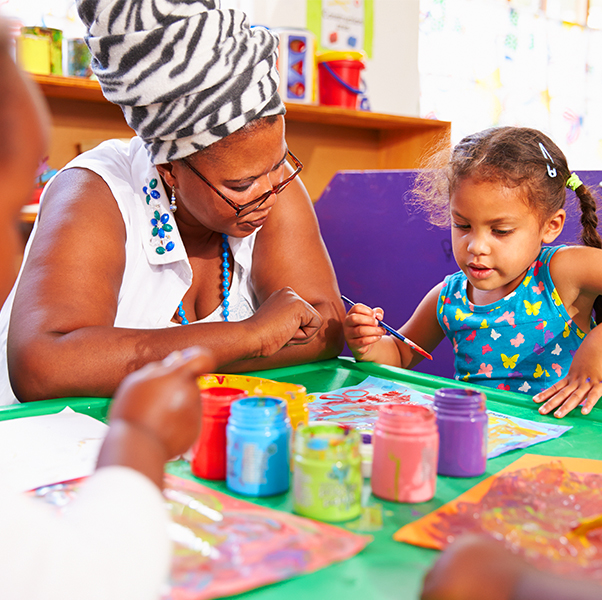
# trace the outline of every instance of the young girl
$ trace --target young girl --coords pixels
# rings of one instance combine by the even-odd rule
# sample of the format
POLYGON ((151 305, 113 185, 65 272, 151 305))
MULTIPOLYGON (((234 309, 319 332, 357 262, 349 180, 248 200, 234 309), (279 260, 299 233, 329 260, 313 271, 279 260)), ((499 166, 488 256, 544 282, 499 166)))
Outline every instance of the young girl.
MULTIPOLYGON (((429 292, 400 332, 430 352, 447 335, 455 351, 455 379, 533 395, 543 415, 557 408, 555 416, 562 417, 585 400, 581 413, 588 414, 602 394, 602 328, 593 329, 592 310, 602 319, 602 305, 597 295, 602 294, 602 242, 597 232, 596 202, 587 187, 569 170, 563 153, 546 135, 529 128, 506 127, 490 129, 465 137, 453 150, 444 167, 422 171, 416 186, 417 203, 428 212, 431 222, 438 225, 451 224, 453 254, 461 271, 448 277, 429 292), (563 230, 566 214, 564 209, 566 186, 576 192, 582 210, 582 246, 548 247, 563 230)), ((405 344, 386 334, 376 321, 383 319, 383 309, 356 305, 346 315, 344 327, 346 340, 356 359, 409 368, 417 364, 422 358, 405 344)))

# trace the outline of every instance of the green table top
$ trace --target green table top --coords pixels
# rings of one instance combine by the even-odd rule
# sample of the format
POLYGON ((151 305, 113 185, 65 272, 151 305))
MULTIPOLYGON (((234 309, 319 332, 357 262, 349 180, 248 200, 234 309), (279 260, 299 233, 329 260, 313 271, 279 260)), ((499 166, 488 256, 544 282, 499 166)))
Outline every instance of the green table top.
MULTIPOLYGON (((350 600, 369 598, 373 600, 387 599, 406 600, 419 598, 422 578, 438 555, 437 551, 420 548, 393 541, 392 536, 398 528, 436 509, 514 461, 524 453, 600 459, 602 445, 599 441, 602 431, 602 410, 596 408, 587 418, 577 412, 561 420, 538 414, 536 405, 527 396, 471 385, 486 392, 488 409, 536 421, 574 426, 560 437, 523 450, 515 450, 489 460, 485 475, 474 478, 438 477, 436 495, 431 501, 419 504, 399 504, 370 497, 369 503, 379 503, 383 506, 384 522, 381 531, 370 532, 375 539, 358 556, 313 573, 251 591, 242 595, 245 599, 272 600, 305 600, 313 592, 321 598, 330 596, 350 600)), ((397 381, 430 394, 440 387, 466 387, 456 381, 391 367, 357 363, 350 359, 339 358, 300 366, 250 373, 255 376, 305 385, 308 392, 325 391, 358 384, 370 375, 397 381)), ((57 412, 67 406, 105 421, 110 400, 106 399, 73 398, 0 408, 0 419, 57 412)), ((292 500, 289 493, 280 496, 254 500, 257 504, 291 512, 292 500)), ((172 474, 195 480, 186 462, 178 461, 168 465, 167 470, 172 474)), ((212 488, 236 496, 226 488, 225 483, 197 480, 212 488)))

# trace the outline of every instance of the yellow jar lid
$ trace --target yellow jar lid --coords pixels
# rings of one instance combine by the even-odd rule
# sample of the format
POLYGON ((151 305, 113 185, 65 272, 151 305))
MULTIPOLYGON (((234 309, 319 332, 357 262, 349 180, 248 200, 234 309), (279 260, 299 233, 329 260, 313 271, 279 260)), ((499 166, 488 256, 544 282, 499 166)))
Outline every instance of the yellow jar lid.
POLYGON ((331 50, 329 51, 321 52, 316 55, 317 62, 328 62, 342 60, 346 60, 359 61, 363 62, 365 58, 365 54, 363 52, 355 51, 341 51, 331 50))

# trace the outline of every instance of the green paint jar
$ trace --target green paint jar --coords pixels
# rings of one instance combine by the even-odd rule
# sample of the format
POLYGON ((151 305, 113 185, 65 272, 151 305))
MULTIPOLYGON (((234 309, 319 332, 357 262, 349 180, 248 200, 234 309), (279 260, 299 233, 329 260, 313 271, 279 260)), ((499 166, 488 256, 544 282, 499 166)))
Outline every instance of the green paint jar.
POLYGON ((360 434, 354 429, 338 424, 315 422, 307 425, 300 425, 296 433, 294 443, 293 504, 294 512, 303 516, 323 521, 340 522, 359 517, 361 510, 361 495, 362 483, 360 449, 360 434))

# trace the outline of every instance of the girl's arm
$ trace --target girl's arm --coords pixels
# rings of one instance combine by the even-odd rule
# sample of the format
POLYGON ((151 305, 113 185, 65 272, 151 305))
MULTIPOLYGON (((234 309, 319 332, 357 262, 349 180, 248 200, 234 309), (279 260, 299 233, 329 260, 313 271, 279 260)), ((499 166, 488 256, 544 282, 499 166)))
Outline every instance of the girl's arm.
MULTIPOLYGON (((355 304, 349 311, 345 319, 344 326, 346 341, 356 360, 371 362, 405 368, 412 368, 422 360, 422 356, 415 352, 406 344, 392 336, 385 335, 386 331, 378 326, 377 320, 384 320, 384 315, 381 308, 372 309, 360 304, 355 304)), ((436 315, 438 297, 443 284, 441 282, 431 290, 420 303, 411 317, 398 331, 427 351, 431 353, 445 336, 439 324, 436 315)))
MULTIPOLYGON (((570 316, 583 331, 588 331, 593 304, 597 296, 602 294, 602 250, 589 247, 579 246, 561 249, 555 253, 550 264, 550 273, 560 297, 570 316)), ((602 395, 602 327, 598 326, 589 332, 576 353, 567 376, 546 390, 533 397, 536 403, 546 402, 538 409, 542 414, 546 414, 558 408, 553 415, 559 418, 563 417, 585 400, 585 403, 581 410, 583 414, 588 414, 602 395)))
MULTIPOLYGON (((70 396, 111 396, 119 383, 126 375, 150 362, 162 360, 171 352, 200 344, 212 352, 220 369, 237 361, 265 356, 276 352, 296 335, 310 339, 317 334, 321 321, 314 309, 289 290, 281 290, 268 299, 265 289, 260 300, 266 302, 253 317, 238 323, 207 323, 153 330, 114 328, 114 323, 125 264, 125 229, 120 211, 107 185, 99 176, 85 169, 70 169, 60 174, 49 188, 40 212, 40 223, 16 292, 8 339, 8 361, 12 387, 21 401, 70 396)), ((340 346, 331 341, 330 332, 337 329, 336 306, 323 322, 322 345, 313 345, 311 350, 296 360, 308 360, 334 354, 340 346)), ((252 366, 273 366, 292 362, 286 353, 277 363, 254 360, 252 366)), ((332 291, 326 296, 308 297, 314 301, 326 302, 335 295, 332 291)), ((319 264, 316 268, 316 284, 322 283, 321 272, 319 264)), ((300 257, 299 261, 307 276, 308 261, 300 257)), ((303 242, 314 239, 300 231, 303 242)), ((301 245, 293 240, 297 253, 302 254, 301 245)), ((309 258, 319 254, 308 249, 309 258)))

